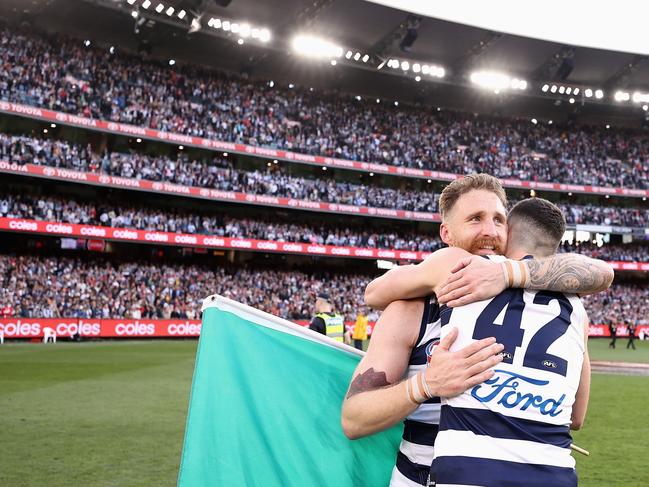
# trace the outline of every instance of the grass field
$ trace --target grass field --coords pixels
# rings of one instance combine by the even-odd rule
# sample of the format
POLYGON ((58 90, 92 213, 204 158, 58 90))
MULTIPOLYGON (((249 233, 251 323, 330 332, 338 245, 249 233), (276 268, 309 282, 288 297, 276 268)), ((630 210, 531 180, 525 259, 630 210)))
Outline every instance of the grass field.
POLYGON ((610 338, 597 338, 589 340, 589 352, 591 360, 649 363, 649 341, 643 341, 635 340, 636 350, 630 349, 626 349, 628 339, 624 338, 622 339, 618 338, 615 349, 609 349, 610 338))
MULTIPOLYGON (((196 345, 196 341, 132 341, 50 345, 34 344, 11 344, 0 347, 0 486, 175 486, 180 456, 196 345)), ((577 457, 581 485, 589 487, 636 486, 647 485, 647 469, 643 450, 637 448, 649 435, 649 423, 644 420, 649 377, 631 377, 595 374, 593 380, 590 409, 585 428, 574 435, 577 444, 590 450, 591 458, 577 457)), ((648 362, 649 343, 645 342, 637 355, 619 346, 611 357, 604 340, 592 340, 591 353, 594 358, 648 362)))

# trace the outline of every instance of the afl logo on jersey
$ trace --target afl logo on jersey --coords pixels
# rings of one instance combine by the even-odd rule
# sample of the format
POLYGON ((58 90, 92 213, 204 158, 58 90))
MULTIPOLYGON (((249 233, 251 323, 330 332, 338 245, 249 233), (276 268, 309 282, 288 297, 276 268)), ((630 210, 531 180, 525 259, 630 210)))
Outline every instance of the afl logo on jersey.
POLYGON ((439 344, 440 340, 438 339, 430 342, 425 348, 426 358, 427 363, 430 363, 431 357, 435 346, 439 344))

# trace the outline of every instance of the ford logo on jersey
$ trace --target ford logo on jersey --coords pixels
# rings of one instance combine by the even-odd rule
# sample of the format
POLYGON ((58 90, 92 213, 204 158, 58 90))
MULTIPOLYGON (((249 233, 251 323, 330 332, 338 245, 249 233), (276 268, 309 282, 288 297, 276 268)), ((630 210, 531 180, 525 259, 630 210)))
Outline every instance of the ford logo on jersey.
POLYGON ((535 394, 528 392, 523 392, 525 388, 525 384, 530 384, 542 387, 547 385, 549 381, 535 379, 511 372, 499 369, 495 369, 496 375, 491 379, 486 381, 482 384, 475 386, 471 391, 471 395, 480 402, 487 403, 494 401, 508 409, 516 408, 524 411, 530 408, 535 408, 539 410, 542 415, 549 415, 553 417, 560 414, 559 407, 565 398, 565 393, 559 399, 547 398, 539 394, 535 394))

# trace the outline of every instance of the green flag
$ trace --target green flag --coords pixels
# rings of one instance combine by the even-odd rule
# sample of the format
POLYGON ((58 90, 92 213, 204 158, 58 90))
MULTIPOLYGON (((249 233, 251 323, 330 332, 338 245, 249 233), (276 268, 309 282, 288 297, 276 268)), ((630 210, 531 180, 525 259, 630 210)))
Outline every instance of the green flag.
POLYGON ((363 353, 295 324, 222 297, 212 296, 204 301, 202 327, 196 360, 178 483, 180 487, 233 486, 288 487, 292 486, 377 487, 388 485, 400 438, 401 426, 353 442, 344 436, 340 423, 341 405, 353 372, 363 353))

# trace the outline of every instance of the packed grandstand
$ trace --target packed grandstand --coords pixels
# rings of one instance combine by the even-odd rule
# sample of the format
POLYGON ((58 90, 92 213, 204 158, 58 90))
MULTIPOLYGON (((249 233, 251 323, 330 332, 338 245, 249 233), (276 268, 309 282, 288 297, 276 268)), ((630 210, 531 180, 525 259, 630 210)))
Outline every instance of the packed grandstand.
POLYGON ((100 232, 77 236, 66 224, 206 236, 384 251, 384 256, 405 264, 444 246, 439 237, 438 197, 448 178, 484 171, 509 180, 537 183, 508 191, 511 202, 530 196, 530 187, 544 188, 543 183, 577 185, 598 190, 535 190, 564 209, 570 233, 560 250, 578 252, 619 263, 615 284, 608 292, 585 298, 592 324, 626 323, 648 324, 643 304, 649 297, 645 271, 649 270, 649 214, 645 190, 620 198, 614 189, 649 190, 649 141, 644 130, 587 125, 530 122, 529 118, 495 117, 430 106, 389 103, 372 97, 277 83, 183 63, 174 65, 65 37, 5 26, 0 32, 0 101, 0 170, 4 173, 0 191, 0 219, 2 231, 12 230, 17 240, 0 242, 0 299, 4 318, 121 318, 198 319, 201 299, 215 292, 292 320, 311 318, 315 294, 322 291, 332 295, 336 308, 350 320, 363 309, 363 287, 380 273, 375 260, 351 257, 349 251, 322 258, 315 252, 252 252, 243 247, 184 245, 170 249, 157 240, 146 242, 102 241, 100 232), (39 109, 175 134, 371 164, 364 171, 347 171, 239 151, 213 150, 161 139, 154 141, 110 129, 99 132, 86 124, 61 124, 62 116, 47 119, 39 109), (395 170, 393 175, 379 175, 380 165, 441 172, 443 177, 410 177, 395 170), (145 192, 132 181, 173 184, 173 194, 152 183, 145 192), (416 252, 415 258, 393 259, 393 250, 416 252), (204 190, 243 197, 212 198, 204 190), (120 178, 121 186, 110 186, 108 177, 120 178), (46 232, 31 222, 50 222, 46 232), (51 168, 69 170, 62 176, 51 168))

